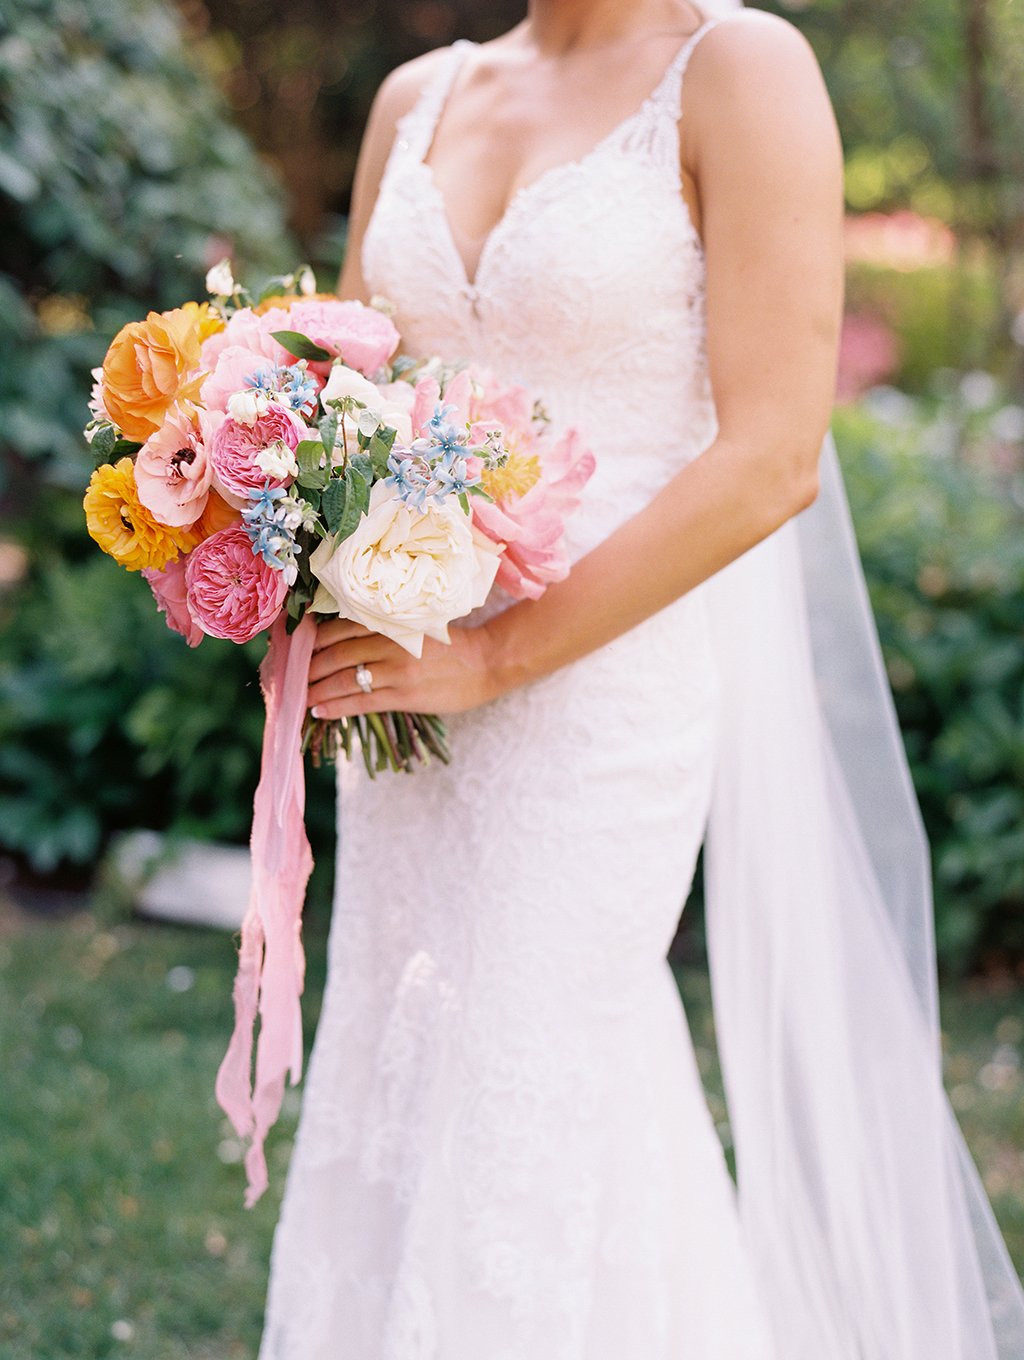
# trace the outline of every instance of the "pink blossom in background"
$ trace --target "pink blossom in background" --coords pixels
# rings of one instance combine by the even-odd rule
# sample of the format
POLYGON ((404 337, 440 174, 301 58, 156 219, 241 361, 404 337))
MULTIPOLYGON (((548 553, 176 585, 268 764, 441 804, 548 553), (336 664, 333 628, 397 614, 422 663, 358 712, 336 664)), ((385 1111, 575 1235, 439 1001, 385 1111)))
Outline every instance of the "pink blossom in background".
POLYGON ((566 578, 570 565, 563 539, 565 520, 578 506, 582 490, 596 467, 596 459, 575 427, 569 427, 554 444, 542 448, 540 439, 534 447, 539 456, 542 474, 524 494, 500 496, 492 503, 478 496, 471 497, 473 520, 492 540, 507 544, 495 581, 514 598, 539 598, 548 584, 566 578))
MULTIPOLYGON (((386 363, 398 346, 399 334, 389 317, 379 310, 356 301, 342 301, 310 299, 293 303, 286 313, 287 321, 281 328, 298 332, 342 359, 349 366, 370 377, 386 363)), ((326 377, 331 365, 330 361, 310 362, 310 369, 326 377)))
POLYGON ((168 413, 164 423, 143 445, 136 456, 134 471, 139 499, 160 523, 170 526, 185 526, 193 523, 204 509, 210 488, 213 470, 205 446, 195 410, 175 404, 168 413))
POLYGON ((853 400, 869 388, 888 379, 897 369, 901 360, 902 348, 899 338, 890 326, 878 316, 867 313, 847 313, 843 319, 840 341, 835 396, 836 402, 845 402, 853 400))
POLYGON ((956 256, 957 238, 951 228, 940 219, 927 217, 904 208, 892 213, 873 212, 847 215, 844 224, 844 251, 847 262, 857 261, 883 265, 893 269, 907 270, 951 263, 956 256))
POLYGON ((248 641, 273 623, 282 608, 288 589, 283 572, 270 567, 259 554, 253 552, 253 543, 243 525, 230 526, 213 534, 198 545, 185 559, 185 572, 187 607, 192 617, 206 634, 239 643, 248 641))
MULTIPOLYGON (((262 489, 268 476, 256 463, 256 455, 272 444, 282 440, 293 452, 300 441, 311 433, 294 412, 272 402, 264 413, 251 426, 219 413, 208 415, 204 425, 213 431, 209 446, 214 484, 230 503, 242 506, 248 504, 249 489, 262 489)), ((293 481, 292 477, 270 478, 271 486, 287 486, 293 481)))
POLYGON ((198 646, 205 634, 190 613, 187 602, 185 573, 188 559, 187 555, 168 564, 164 569, 152 568, 142 568, 141 573, 150 584, 159 610, 165 614, 168 627, 184 636, 190 648, 198 646))

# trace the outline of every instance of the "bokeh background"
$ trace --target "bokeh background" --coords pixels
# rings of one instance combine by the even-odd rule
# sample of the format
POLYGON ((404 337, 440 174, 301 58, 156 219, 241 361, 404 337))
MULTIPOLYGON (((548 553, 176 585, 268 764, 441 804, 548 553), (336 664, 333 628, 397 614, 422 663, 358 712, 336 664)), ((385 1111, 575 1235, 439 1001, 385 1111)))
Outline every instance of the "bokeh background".
MULTIPOLYGON (((104 557, 86 535, 80 501, 93 463, 81 437, 92 369, 123 322, 201 294, 206 267, 231 252, 254 279, 310 259, 324 289, 338 278, 354 162, 373 91, 394 64, 462 34, 485 41, 521 18, 524 3, 470 0, 178 0, 0 0, 0 1049, 5 1093, 0 1120, 0 1352, 14 1360, 121 1355, 166 1360, 255 1356, 270 1240, 301 1091, 292 1090, 269 1150, 273 1188, 251 1213, 241 1209, 241 1148, 213 1100, 213 1075, 229 1034, 235 944, 229 932, 141 918, 109 866, 119 835, 138 828, 244 846, 257 774, 262 712, 255 672, 263 648, 207 640, 194 652, 165 627, 143 583, 104 557)), ((904 737, 933 850, 946 1083, 1017 1263, 1024 1270, 1024 243, 1024 7, 1007 0, 792 0, 766 5, 799 26, 816 49, 835 107, 846 155, 847 301, 833 426, 904 737)), ((317 862, 307 908, 307 1053, 318 1015, 332 883, 334 793, 331 769, 309 769, 308 819, 317 862)), ((672 951, 717 1126, 731 1156, 727 1114, 715 1059, 698 884, 672 951)))

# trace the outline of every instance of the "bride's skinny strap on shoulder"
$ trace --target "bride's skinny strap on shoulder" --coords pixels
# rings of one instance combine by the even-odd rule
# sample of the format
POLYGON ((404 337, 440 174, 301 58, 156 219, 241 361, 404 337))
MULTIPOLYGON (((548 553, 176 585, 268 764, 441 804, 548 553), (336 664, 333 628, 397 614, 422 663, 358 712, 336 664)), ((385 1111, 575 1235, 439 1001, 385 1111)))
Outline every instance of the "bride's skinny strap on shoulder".
POLYGON ((657 102, 661 103, 676 121, 681 115, 681 99, 684 74, 694 49, 705 34, 722 23, 744 12, 742 8, 722 14, 710 16, 695 30, 688 36, 668 68, 654 96, 657 102))
POLYGON ((450 45, 439 59, 436 69, 425 82, 418 96, 412 106, 399 121, 406 146, 411 148, 416 157, 424 157, 432 139, 434 130, 446 97, 467 48, 474 45, 470 39, 458 38, 450 45))

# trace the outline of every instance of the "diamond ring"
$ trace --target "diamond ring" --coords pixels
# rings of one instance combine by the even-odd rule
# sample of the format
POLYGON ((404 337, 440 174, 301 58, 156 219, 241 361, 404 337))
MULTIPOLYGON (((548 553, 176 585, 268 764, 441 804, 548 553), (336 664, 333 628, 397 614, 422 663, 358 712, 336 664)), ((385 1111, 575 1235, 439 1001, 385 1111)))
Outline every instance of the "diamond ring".
POLYGON ((355 680, 360 689, 365 693, 369 694, 373 687, 372 674, 371 670, 362 663, 359 663, 355 670, 355 680))

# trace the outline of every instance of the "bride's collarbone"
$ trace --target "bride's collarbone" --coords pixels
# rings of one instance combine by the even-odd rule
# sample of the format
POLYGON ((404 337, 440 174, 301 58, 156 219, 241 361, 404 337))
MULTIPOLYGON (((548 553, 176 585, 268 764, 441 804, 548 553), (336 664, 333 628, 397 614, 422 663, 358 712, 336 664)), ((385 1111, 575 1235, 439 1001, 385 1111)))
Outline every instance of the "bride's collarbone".
MULTIPOLYGON (((603 72, 593 72, 585 79, 579 74, 556 89, 549 77, 533 84, 519 72, 502 71, 493 61, 468 75, 460 68, 447 95, 422 159, 448 208, 449 222, 460 237, 478 241, 489 237, 506 216, 517 196, 557 170, 583 164, 641 113, 664 70, 654 70, 645 81, 630 81, 629 98, 619 90, 609 99, 603 72)), ((680 162, 681 190, 696 231, 700 233, 700 205, 696 182, 686 166, 680 162)))

